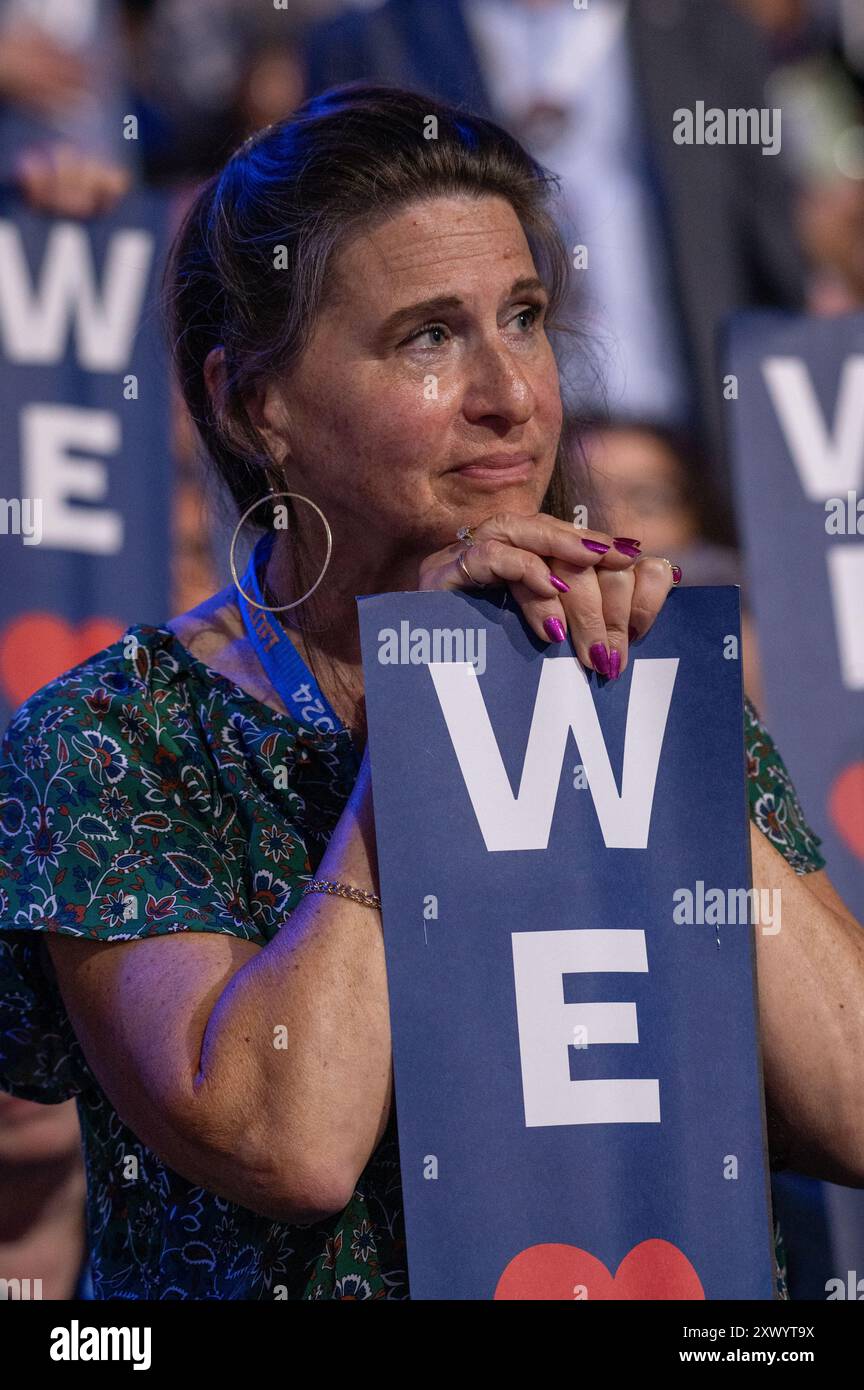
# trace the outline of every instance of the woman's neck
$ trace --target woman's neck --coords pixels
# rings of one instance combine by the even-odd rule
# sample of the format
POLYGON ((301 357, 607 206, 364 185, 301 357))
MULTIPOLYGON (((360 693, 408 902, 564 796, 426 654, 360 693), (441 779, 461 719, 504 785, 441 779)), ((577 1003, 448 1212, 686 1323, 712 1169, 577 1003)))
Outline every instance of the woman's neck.
MULTIPOLYGON (((332 664, 344 675, 358 674, 362 683, 362 659, 357 602, 358 595, 414 588, 417 581, 417 561, 403 555, 378 553, 375 557, 353 545, 338 545, 334 529, 333 555, 321 583, 312 594, 296 607, 278 614, 280 621, 295 641, 332 664)), ((283 544, 279 535, 268 562, 265 580, 271 603, 280 605, 291 602, 308 591, 321 573, 325 554, 323 546, 313 554, 298 553, 286 536, 283 544)))

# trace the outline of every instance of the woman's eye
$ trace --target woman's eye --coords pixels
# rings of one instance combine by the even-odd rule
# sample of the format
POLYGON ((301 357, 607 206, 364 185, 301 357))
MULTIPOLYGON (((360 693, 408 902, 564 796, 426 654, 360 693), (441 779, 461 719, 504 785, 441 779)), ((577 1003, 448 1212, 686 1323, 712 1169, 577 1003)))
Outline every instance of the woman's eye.
MULTIPOLYGON (((432 348, 438 348, 444 345, 450 338, 450 332, 446 325, 439 323, 431 323, 423 326, 405 340, 403 346, 416 345, 432 348), (428 339, 427 343, 423 344, 422 339, 428 339)), ((515 321, 521 321, 522 332, 526 334, 530 332, 542 318, 543 310, 539 305, 529 305, 520 310, 514 317, 515 321)))
POLYGON ((529 329, 535 326, 541 315, 541 309, 537 306, 528 306, 524 308, 515 316, 517 320, 527 320, 525 327, 529 329))
MULTIPOLYGON (((406 340, 406 344, 413 344, 418 343, 421 339, 435 334, 442 335, 446 335, 447 331, 446 327, 442 324, 429 324, 418 330, 406 340)), ((441 346, 446 339, 445 337, 439 337, 438 341, 433 341, 430 346, 437 347, 441 346)))

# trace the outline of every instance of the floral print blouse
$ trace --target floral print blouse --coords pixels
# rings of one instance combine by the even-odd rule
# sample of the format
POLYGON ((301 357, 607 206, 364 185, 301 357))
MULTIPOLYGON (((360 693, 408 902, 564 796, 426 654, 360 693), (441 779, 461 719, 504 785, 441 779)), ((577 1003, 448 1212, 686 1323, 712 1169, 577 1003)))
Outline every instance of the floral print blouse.
MULTIPOLYGON (((53 1104, 75 1096, 82 1130, 94 1293, 97 1299, 404 1299, 409 1297, 395 1111, 345 1210, 304 1228, 280 1223, 217 1196, 172 1171, 124 1125, 88 1066, 66 1014, 45 944, 46 932, 102 941, 123 941, 181 931, 219 931, 266 945, 299 901, 304 883, 313 876, 356 779, 360 760, 348 730, 322 735, 267 706, 200 661, 165 627, 135 625, 117 641, 33 694, 14 715, 0 749, 0 1089, 26 1099, 53 1104)), ((745 715, 750 816, 799 874, 825 866, 784 765, 749 700, 745 715)))

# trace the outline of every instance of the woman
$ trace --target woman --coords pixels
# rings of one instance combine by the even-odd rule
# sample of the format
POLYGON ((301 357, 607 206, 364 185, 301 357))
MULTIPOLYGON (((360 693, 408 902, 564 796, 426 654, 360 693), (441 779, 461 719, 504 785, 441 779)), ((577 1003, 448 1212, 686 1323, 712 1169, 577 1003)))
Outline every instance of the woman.
MULTIPOLYGON (((636 540, 575 528, 558 448, 561 408, 550 327, 566 286, 567 259, 546 209, 547 179, 521 148, 499 129, 402 90, 359 87, 332 91, 248 142, 199 196, 180 235, 170 273, 177 365, 189 408, 240 512, 269 525, 270 561, 239 579, 251 600, 278 610, 308 670, 297 687, 260 663, 233 586, 163 627, 139 627, 30 698, 12 721, 2 757, 6 828, 0 968, 6 1042, 0 1085, 43 1102, 77 1095, 84 1133, 96 1297, 402 1298, 408 1295, 392 1085, 391 1048, 355 595, 380 591, 506 586, 543 642, 570 637, 580 661, 615 680, 678 576, 668 559, 641 556, 636 540), (318 508, 331 528, 333 564, 318 583, 327 552, 318 508)), ((754 884, 784 889, 783 933, 758 939, 764 1058, 774 1143, 802 1171, 864 1184, 864 1131, 860 1112, 862 951, 859 929, 822 873, 823 863, 771 741, 748 708, 754 884)))

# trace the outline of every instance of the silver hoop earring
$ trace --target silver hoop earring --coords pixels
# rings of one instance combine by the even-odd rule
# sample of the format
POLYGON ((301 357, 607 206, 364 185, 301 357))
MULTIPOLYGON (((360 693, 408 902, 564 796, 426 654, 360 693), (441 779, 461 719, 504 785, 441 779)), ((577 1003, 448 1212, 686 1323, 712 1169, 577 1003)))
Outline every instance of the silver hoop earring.
POLYGON ((233 533, 229 553, 229 564, 235 587, 249 605, 263 611, 277 613, 296 607, 312 595, 323 579, 330 562, 332 551, 332 532, 326 517, 321 509, 309 498, 293 492, 271 492, 260 498, 249 507, 240 518, 233 533), (253 511, 264 501, 273 501, 279 497, 294 497, 309 503, 321 518, 326 532, 327 550, 322 571, 310 589, 300 598, 290 603, 280 606, 266 606, 249 597, 242 588, 237 573, 235 559, 235 549, 239 531, 253 511))

